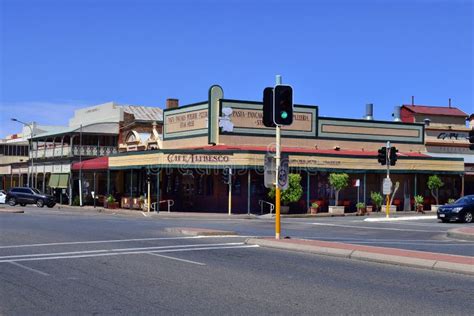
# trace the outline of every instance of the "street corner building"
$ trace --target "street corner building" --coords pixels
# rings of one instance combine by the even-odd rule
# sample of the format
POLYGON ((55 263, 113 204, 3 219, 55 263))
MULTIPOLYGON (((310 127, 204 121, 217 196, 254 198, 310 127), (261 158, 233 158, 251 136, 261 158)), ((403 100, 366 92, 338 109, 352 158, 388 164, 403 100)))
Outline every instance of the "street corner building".
MULTIPOLYGON (((266 153, 274 151, 275 129, 263 126, 262 102, 226 99, 222 87, 215 85, 210 88, 205 101, 179 106, 178 99, 168 99, 164 111, 157 107, 128 106, 109 103, 77 111, 68 128, 44 133, 32 137, 35 163, 32 171, 34 183, 45 190, 53 190, 68 203, 76 204, 81 191, 84 204, 102 203, 111 195, 121 208, 143 209, 149 196, 154 209, 193 212, 227 212, 230 196, 232 213, 267 213, 272 202, 264 185, 264 161, 266 153), (232 170, 231 185, 224 183, 225 170, 232 170)), ((376 120, 373 116, 373 104, 366 105, 365 116, 361 119, 320 116, 318 105, 294 105, 293 125, 283 127, 281 136, 282 152, 288 156, 290 172, 300 174, 303 194, 300 200, 289 205, 289 213, 306 213, 312 202, 318 202, 320 212, 328 212, 328 205, 334 205, 334 190, 329 183, 329 173, 348 173, 350 185, 339 193, 339 202, 347 212, 355 212, 357 200, 371 205, 371 192, 381 192, 387 168, 377 162, 377 151, 388 141, 399 150, 397 164, 389 168, 392 183, 400 183, 392 202, 397 211, 414 210, 414 196, 422 195, 426 209, 435 202, 427 185, 429 175, 438 175, 445 184, 439 191, 440 203, 474 192, 474 152, 470 151, 467 136, 472 127, 473 117, 454 107, 440 106, 403 105, 395 108, 393 121, 376 120)), ((5 170, 4 183, 22 180, 14 175, 25 171, 5 170)), ((22 167, 28 169, 28 162, 22 167)))

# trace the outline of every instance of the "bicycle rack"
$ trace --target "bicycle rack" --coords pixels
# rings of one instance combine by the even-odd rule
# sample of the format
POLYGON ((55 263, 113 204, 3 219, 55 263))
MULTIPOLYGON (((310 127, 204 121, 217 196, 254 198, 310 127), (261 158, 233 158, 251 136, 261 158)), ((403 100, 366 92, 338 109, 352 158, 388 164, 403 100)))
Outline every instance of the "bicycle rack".
POLYGON ((167 203, 168 214, 169 213, 170 213, 171 208, 174 204, 174 200, 168 199, 169 200, 164 200, 157 202, 155 202, 151 204, 151 207, 155 212, 159 212, 159 209, 157 209, 158 204, 167 203))
POLYGON ((258 202, 260 206, 260 215, 264 214, 263 213, 263 209, 266 204, 269 205, 270 209, 270 215, 271 215, 273 210, 275 209, 275 205, 269 202, 263 200, 259 200, 259 202, 258 202))

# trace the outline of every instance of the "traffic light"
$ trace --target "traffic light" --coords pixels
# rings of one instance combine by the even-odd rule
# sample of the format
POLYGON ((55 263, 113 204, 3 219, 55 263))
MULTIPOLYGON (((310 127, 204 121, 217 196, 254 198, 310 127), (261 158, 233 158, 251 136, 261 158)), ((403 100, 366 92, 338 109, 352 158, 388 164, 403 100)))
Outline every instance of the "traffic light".
POLYGON ((276 127, 273 117, 274 110, 273 103, 273 93, 274 89, 270 87, 268 87, 264 89, 263 96, 263 123, 265 127, 276 127))
POLYGON ((396 162, 398 158, 397 155, 398 151, 399 150, 395 148, 397 147, 391 147, 390 150, 390 157, 389 155, 390 166, 395 166, 396 162))
POLYGON ((378 157, 378 162, 382 165, 386 165, 387 161, 387 151, 386 147, 383 147, 378 150, 378 154, 377 159, 378 157))
POLYGON ((230 184, 231 175, 230 168, 224 168, 222 174, 222 179, 223 183, 228 184, 230 184))
POLYGON ((474 127, 469 133, 469 139, 468 137, 470 144, 469 149, 472 150, 474 150, 474 127))
POLYGON ((150 183, 151 181, 151 174, 149 173, 146 174, 146 179, 147 183, 150 183))
POLYGON ((274 117, 274 123, 277 125, 291 125, 293 121, 293 94, 292 87, 287 85, 276 85, 274 89, 274 109, 273 113, 274 117))

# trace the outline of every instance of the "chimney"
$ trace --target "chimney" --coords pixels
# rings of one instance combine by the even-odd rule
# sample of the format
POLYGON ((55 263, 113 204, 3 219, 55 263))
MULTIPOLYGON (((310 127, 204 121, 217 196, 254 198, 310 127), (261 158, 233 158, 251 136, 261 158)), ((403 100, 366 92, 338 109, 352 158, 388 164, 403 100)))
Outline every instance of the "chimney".
POLYGON ((451 98, 448 99, 449 108, 451 108, 451 98))
POLYGON ((178 108, 179 106, 179 100, 177 99, 168 98, 167 100, 166 98, 166 107, 167 109, 178 108))
POLYGON ((411 99, 412 101, 411 102, 412 104, 410 105, 414 106, 415 105, 414 102, 414 98, 416 97, 412 96, 411 99))
POLYGON ((368 120, 373 120, 373 104, 371 103, 367 104, 366 105, 366 112, 365 119, 368 120))
POLYGON ((394 112, 392 113, 393 119, 395 122, 399 122, 401 121, 400 117, 400 113, 401 107, 399 106, 395 106, 394 108, 394 112))

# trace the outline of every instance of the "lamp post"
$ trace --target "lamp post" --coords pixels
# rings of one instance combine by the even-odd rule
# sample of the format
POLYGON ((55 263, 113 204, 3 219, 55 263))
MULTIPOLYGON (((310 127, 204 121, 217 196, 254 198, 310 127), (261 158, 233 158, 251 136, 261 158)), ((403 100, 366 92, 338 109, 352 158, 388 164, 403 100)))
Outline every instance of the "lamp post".
MULTIPOLYGON (((30 129, 30 136, 28 141, 29 153, 30 154, 31 152, 31 173, 32 175, 34 171, 34 167, 33 150, 32 145, 33 129, 30 124, 26 123, 15 118, 11 118, 11 121, 17 122, 22 124, 26 126, 30 129)), ((33 176, 30 177, 30 170, 28 168, 27 181, 27 186, 30 187, 30 179, 31 177, 31 187, 32 187, 34 182, 33 180, 33 176)))

